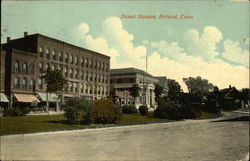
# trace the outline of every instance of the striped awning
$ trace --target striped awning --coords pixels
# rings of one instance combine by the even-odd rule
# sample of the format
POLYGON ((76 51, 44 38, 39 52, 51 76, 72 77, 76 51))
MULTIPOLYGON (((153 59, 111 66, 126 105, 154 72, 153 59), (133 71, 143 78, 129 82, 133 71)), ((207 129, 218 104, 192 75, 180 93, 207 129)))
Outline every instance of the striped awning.
POLYGON ((35 95, 23 94, 14 94, 14 96, 18 101, 19 102, 31 103, 32 102, 40 102, 37 97, 33 96, 35 95))
MULTIPOLYGON (((54 93, 50 93, 52 94, 48 93, 48 101, 51 102, 55 102, 59 101, 59 99, 57 95, 54 93)), ((46 101, 46 93, 44 93, 38 92, 38 96, 41 101, 46 101)))
POLYGON ((3 93, 1 93, 0 98, 0 102, 9 102, 9 101, 5 94, 3 93))

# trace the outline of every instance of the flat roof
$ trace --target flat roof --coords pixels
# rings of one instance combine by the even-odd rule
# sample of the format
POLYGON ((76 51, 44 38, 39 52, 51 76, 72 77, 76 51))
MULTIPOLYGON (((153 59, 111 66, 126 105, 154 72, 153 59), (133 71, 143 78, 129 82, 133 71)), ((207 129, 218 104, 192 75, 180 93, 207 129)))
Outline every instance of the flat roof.
POLYGON ((155 78, 155 77, 150 74, 149 73, 139 69, 135 68, 131 67, 133 68, 124 68, 114 69, 110 69, 110 74, 132 74, 136 73, 138 74, 145 75, 155 78))

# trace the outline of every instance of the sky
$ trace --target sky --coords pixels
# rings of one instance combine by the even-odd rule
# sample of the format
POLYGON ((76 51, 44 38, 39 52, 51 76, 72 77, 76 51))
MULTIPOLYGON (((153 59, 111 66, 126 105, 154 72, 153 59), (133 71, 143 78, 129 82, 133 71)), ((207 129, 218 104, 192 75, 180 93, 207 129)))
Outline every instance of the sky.
POLYGON ((249 18, 250 7, 248 2, 244 0, 207 0, 203 1, 195 0, 191 1, 187 0, 177 1, 173 0, 149 1, 151 0, 129 1, 107 1, 103 0, 97 1, 75 1, 3 1, 1 7, 1 43, 5 43, 8 36, 12 39, 22 37, 25 31, 31 34, 38 33, 64 41, 107 55, 111 57, 111 69, 117 68, 134 67, 139 69, 146 70, 146 56, 148 61, 148 66, 147 71, 154 76, 165 76, 170 79, 174 79, 179 82, 183 90, 187 92, 187 88, 183 81, 183 78, 200 76, 221 89, 226 88, 230 85, 234 86, 238 89, 249 88, 249 18))

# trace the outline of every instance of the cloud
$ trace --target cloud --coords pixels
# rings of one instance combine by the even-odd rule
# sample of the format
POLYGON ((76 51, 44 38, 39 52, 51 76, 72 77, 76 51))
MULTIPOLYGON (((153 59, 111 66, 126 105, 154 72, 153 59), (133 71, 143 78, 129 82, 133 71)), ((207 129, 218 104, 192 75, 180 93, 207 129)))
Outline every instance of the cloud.
MULTIPOLYGON (((233 66, 215 57, 220 54, 216 51, 218 42, 222 41, 222 34, 216 27, 206 26, 201 34, 196 30, 192 29, 187 31, 184 36, 185 41, 189 43, 188 47, 181 47, 178 42, 157 41, 159 42, 141 41, 145 44, 150 44, 153 52, 149 54, 148 59, 148 71, 155 76, 166 76, 169 78, 177 80, 185 91, 188 91, 182 79, 183 77, 193 77, 200 76, 203 78, 207 79, 212 83, 216 85, 220 88, 224 88, 230 85, 236 86, 238 88, 249 87, 249 70, 242 66, 233 66)), ((133 42, 134 38, 134 35, 128 32, 124 27, 120 19, 116 17, 110 17, 104 20, 101 30, 100 28, 101 37, 94 37, 88 33, 89 29, 88 25, 84 23, 79 27, 81 31, 81 36, 84 46, 92 50, 111 56, 111 68, 118 68, 133 67, 145 70, 145 56, 148 51, 144 45, 135 46, 133 42)), ((224 41, 227 48, 224 53, 229 54, 229 50, 234 49, 234 54, 239 51, 237 44, 224 41)), ((244 55, 243 51, 240 52, 244 55)))
POLYGON ((217 47, 217 43, 221 41, 223 37, 221 31, 215 27, 211 26, 206 26, 204 29, 202 34, 199 34, 198 30, 192 29, 188 30, 185 34, 184 37, 185 43, 186 41, 187 46, 186 50, 190 55, 198 57, 202 57, 204 60, 209 61, 216 56, 220 54, 216 51, 217 47))
POLYGON ((239 42, 237 41, 233 41, 229 39, 224 41, 224 52, 221 54, 224 58, 233 62, 239 63, 243 65, 244 65, 249 68, 249 51, 241 49, 239 46, 239 42))

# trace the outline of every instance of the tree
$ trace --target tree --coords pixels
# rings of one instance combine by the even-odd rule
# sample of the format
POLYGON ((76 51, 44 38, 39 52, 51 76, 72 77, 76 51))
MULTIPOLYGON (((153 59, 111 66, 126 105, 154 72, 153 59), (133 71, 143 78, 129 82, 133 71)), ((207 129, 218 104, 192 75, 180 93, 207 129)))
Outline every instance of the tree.
POLYGON ((205 94, 209 93, 210 90, 213 90, 214 86, 213 84, 209 83, 207 79, 203 79, 199 76, 195 78, 191 77, 187 78, 183 78, 183 80, 187 86, 187 87, 189 91, 189 93, 193 93, 191 94, 198 93, 205 94))
POLYGON ((60 70, 51 70, 52 69, 48 68, 44 76, 43 74, 42 78, 44 78, 46 83, 46 88, 47 96, 46 101, 47 107, 47 111, 49 107, 48 94, 49 92, 51 95, 52 91, 53 93, 57 93, 58 91, 62 91, 64 87, 67 83, 67 81, 63 76, 60 70))
POLYGON ((168 89, 169 87, 168 92, 168 96, 170 99, 171 100, 175 102, 178 98, 180 94, 181 90, 181 87, 178 82, 172 79, 168 79, 168 89))
POLYGON ((155 100, 158 101, 158 100, 161 96, 161 95, 163 92, 163 86, 162 88, 159 84, 155 84, 155 90, 154 88, 155 96, 155 100))
POLYGON ((245 104, 246 106, 250 100, 250 92, 249 88, 243 88, 241 92, 241 98, 243 102, 245 108, 245 104))
POLYGON ((139 88, 137 84, 135 84, 131 87, 130 91, 130 95, 135 98, 134 99, 135 101, 136 97, 140 96, 139 95, 139 88))

